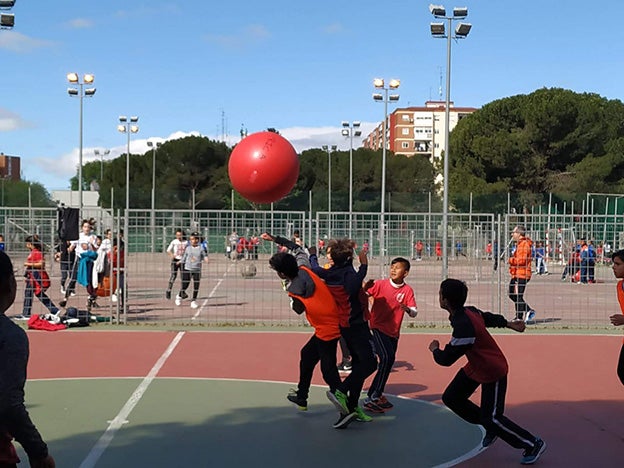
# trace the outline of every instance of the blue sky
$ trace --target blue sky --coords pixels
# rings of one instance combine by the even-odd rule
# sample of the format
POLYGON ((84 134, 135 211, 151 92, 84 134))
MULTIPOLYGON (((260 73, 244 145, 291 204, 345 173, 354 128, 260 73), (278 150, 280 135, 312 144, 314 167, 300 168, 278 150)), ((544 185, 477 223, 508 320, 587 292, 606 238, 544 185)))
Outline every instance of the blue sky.
MULTIPOLYGON (((23 178, 41 183, 50 190, 67 188, 78 163, 79 127, 79 99, 68 97, 66 75, 70 71, 95 74, 96 96, 84 99, 83 160, 96 160, 93 149, 111 149, 110 158, 125 152, 126 137, 116 130, 118 115, 139 115, 140 132, 132 137, 131 152, 145 152, 147 139, 164 140, 195 133, 236 143, 242 124, 251 133, 274 126, 300 150, 332 143, 346 150, 349 144, 340 134, 341 120, 361 120, 366 131, 383 119, 383 105, 372 100, 372 78, 401 78, 399 106, 422 105, 427 99, 439 99, 446 66, 446 41, 429 36, 429 2, 412 0, 369 1, 321 0, 295 3, 291 0, 216 2, 203 0, 137 1, 48 1, 16 0, 14 30, 0 30, 0 152, 21 157, 23 178)), ((617 19, 621 4, 613 0, 601 1, 599 18, 585 1, 569 0, 503 2, 492 0, 474 0, 470 2, 442 3, 451 11, 453 6, 469 6, 470 37, 452 45, 452 99, 456 105, 478 107, 502 97, 529 93, 541 87, 561 87, 580 92, 593 92, 610 99, 621 99, 622 48, 617 19)))

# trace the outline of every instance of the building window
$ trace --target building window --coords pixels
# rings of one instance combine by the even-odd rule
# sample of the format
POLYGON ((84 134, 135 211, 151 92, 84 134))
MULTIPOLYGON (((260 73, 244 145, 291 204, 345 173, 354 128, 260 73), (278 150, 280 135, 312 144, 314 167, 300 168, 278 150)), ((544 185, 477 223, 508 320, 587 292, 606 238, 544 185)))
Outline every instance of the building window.
POLYGON ((409 135, 410 133, 410 129, 408 128, 402 128, 402 135, 409 135))
POLYGON ((402 142, 402 148, 405 149, 409 149, 410 145, 409 142, 402 142))
POLYGON ((410 121, 410 117, 409 114, 401 114, 401 120, 405 122, 409 122, 410 121))

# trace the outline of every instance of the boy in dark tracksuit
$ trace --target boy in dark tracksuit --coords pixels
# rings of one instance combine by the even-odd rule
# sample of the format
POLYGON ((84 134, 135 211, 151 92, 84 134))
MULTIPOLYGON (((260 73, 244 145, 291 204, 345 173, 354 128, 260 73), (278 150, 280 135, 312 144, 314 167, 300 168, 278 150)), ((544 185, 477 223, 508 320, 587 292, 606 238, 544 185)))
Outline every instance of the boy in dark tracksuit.
POLYGON ((336 357, 337 345, 340 335, 339 317, 337 307, 330 291, 323 281, 311 271, 308 253, 305 248, 292 241, 285 238, 264 233, 260 237, 265 240, 274 242, 289 249, 291 253, 281 252, 274 254, 269 261, 270 266, 278 275, 283 282, 286 290, 291 299, 291 306, 294 311, 299 314, 305 313, 310 324, 315 330, 313 335, 300 351, 300 372, 297 390, 290 393, 286 398, 304 411, 307 410, 307 400, 314 370, 319 362, 324 380, 332 392, 340 385, 341 381, 336 364, 336 357))
POLYGON ((445 391, 442 398, 445 405, 463 419, 472 424, 481 424, 486 430, 483 447, 489 446, 499 437, 515 448, 524 449, 521 464, 534 464, 546 448, 546 443, 504 416, 504 406, 507 384, 508 365, 505 357, 486 327, 506 327, 522 333, 526 326, 523 320, 508 321, 501 315, 483 312, 476 308, 465 306, 468 289, 464 282, 454 279, 446 279, 441 283, 439 294, 440 307, 448 311, 452 329, 452 340, 441 350, 438 340, 433 340, 428 347, 433 354, 435 362, 443 366, 450 366, 465 354, 468 362, 456 375, 445 391), (477 406, 469 398, 481 385, 481 406, 477 406))
POLYGON ((327 254, 333 264, 327 269, 320 267, 315 255, 310 256, 313 271, 325 281, 333 295, 339 310, 341 332, 352 355, 352 372, 344 380, 335 392, 327 392, 327 396, 341 413, 341 417, 334 425, 335 429, 345 427, 354 419, 369 422, 372 418, 364 413, 359 404, 359 399, 365 380, 377 369, 377 362, 372 349, 370 331, 365 316, 368 309, 368 298, 362 287, 362 283, 367 273, 367 257, 365 251, 361 251, 359 255, 360 266, 357 272, 353 266, 354 243, 351 239, 330 240, 327 247, 327 254))

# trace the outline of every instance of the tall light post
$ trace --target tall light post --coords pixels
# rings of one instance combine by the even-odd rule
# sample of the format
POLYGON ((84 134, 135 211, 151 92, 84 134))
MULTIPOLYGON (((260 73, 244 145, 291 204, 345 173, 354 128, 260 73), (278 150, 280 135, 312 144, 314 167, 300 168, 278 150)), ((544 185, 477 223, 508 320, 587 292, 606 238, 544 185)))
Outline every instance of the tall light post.
POLYGON ((381 205, 379 231, 380 257, 380 273, 381 277, 385 277, 385 259, 386 255, 385 236, 385 203, 386 181, 386 164, 387 142, 387 136, 388 102, 395 102, 399 100, 399 94, 388 95, 389 89, 397 89, 400 85, 400 80, 396 79, 391 79, 386 87, 384 79, 376 78, 373 82, 375 88, 382 90, 384 93, 373 93, 373 100, 384 103, 384 118, 382 128, 382 168, 381 191, 381 205))
POLYGON ((100 180, 100 185, 101 185, 103 178, 103 162, 104 156, 110 154, 110 150, 108 149, 101 150, 97 149, 94 150, 94 155, 96 156, 100 156, 101 163, 100 180))
POLYGON ((152 180, 151 203, 151 225, 152 237, 151 235, 152 243, 152 252, 154 252, 155 244, 155 194, 156 172, 156 152, 158 148, 162 145, 162 142, 147 141, 147 145, 152 148, 152 180))
POLYGON ((461 39, 466 38, 470 31, 472 26, 470 23, 459 23, 453 33, 452 28, 452 22, 466 18, 469 10, 465 7, 453 7, 453 16, 447 16, 445 7, 440 5, 435 5, 431 4, 429 8, 434 17, 438 19, 444 19, 448 24, 448 31, 446 30, 444 22, 438 23, 430 23, 430 29, 431 33, 434 38, 447 38, 447 46, 446 81, 445 119, 445 143, 443 165, 443 217, 442 221, 443 227, 442 254, 443 263, 442 268, 442 279, 448 278, 448 178, 450 126, 450 97, 451 75, 451 39, 461 39))
MULTIPOLYGON (((133 116, 128 119, 126 116, 120 116, 119 121, 120 123, 117 128, 119 132, 127 134, 127 143, 126 166, 126 211, 125 218, 126 230, 128 221, 130 202, 130 198, 129 194, 130 190, 130 138, 131 133, 138 133, 139 128, 136 124, 139 118, 137 116, 133 116)), ((124 235, 128 237, 128 230, 124 231, 124 235)))
POLYGON ((83 203, 83 178, 82 174, 83 162, 83 97, 91 97, 96 93, 96 88, 86 88, 83 86, 92 84, 94 80, 94 74, 84 74, 81 82, 79 75, 76 73, 72 72, 67 74, 67 78, 68 82, 78 87, 70 87, 66 90, 71 97, 78 97, 80 105, 79 106, 79 165, 78 176, 79 198, 79 207, 81 216, 82 216, 83 203))
POLYGON ((327 152, 328 156, 328 215, 329 219, 328 232, 328 237, 332 238, 331 237, 331 214, 332 208, 331 204, 332 198, 332 191, 331 187, 332 183, 331 155, 331 153, 337 150, 337 145, 333 145, 329 146, 323 144, 322 149, 327 152))
POLYGON ((361 121, 355 121, 351 122, 347 121, 342 121, 342 135, 350 138, 349 167, 349 216, 350 220, 349 227, 349 237, 352 238, 352 223, 353 201, 353 137, 360 137, 362 133, 360 129, 361 121))

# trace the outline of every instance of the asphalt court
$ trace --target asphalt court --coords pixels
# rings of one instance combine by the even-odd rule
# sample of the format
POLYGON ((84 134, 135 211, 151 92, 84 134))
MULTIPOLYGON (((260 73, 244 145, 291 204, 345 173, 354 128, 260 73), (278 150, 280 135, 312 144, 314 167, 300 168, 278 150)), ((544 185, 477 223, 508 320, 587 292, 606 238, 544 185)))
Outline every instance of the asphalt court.
POLYGON ((368 423, 354 422, 344 431, 331 428, 338 415, 327 399, 324 387, 312 387, 308 412, 301 412, 285 398, 291 385, 286 383, 219 379, 155 378, 142 392, 136 393, 146 379, 134 378, 89 378, 32 380, 27 383, 27 407, 60 467, 159 467, 182 466, 204 467, 269 466, 279 468, 331 466, 369 466, 418 467, 449 466, 474 454, 480 445, 482 434, 478 427, 467 424, 442 406, 422 401, 389 396, 395 407, 384 415, 373 415, 374 421, 368 423), (111 424, 130 400, 135 405, 116 430, 111 430, 111 424))

